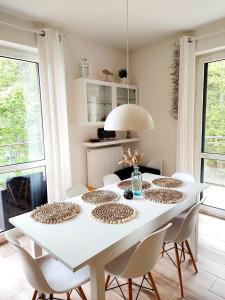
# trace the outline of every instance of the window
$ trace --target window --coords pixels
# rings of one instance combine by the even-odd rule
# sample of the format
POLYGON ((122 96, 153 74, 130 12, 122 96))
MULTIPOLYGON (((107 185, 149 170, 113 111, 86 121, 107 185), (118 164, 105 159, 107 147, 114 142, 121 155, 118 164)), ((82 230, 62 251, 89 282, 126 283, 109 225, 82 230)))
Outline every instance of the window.
POLYGON ((8 221, 9 218, 30 210, 41 204, 46 203, 47 199, 45 167, 46 166, 44 146, 42 119, 42 111, 39 80, 38 63, 34 61, 30 61, 4 56, 0 56, 0 231, 9 229, 11 226, 8 221))

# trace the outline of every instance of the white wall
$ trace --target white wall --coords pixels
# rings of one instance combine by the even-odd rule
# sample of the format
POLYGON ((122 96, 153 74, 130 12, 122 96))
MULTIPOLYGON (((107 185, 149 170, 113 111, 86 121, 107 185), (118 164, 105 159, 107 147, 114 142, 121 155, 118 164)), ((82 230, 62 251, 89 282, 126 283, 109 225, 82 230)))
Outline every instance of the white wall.
MULTIPOLYGON (((131 55, 131 71, 132 83, 139 85, 139 98, 140 104, 147 108, 152 115, 155 122, 155 129, 150 132, 140 132, 141 142, 140 146, 145 155, 146 160, 151 156, 161 157, 164 161, 163 170, 164 175, 171 175, 176 169, 176 141, 177 121, 172 118, 170 114, 172 86, 171 82, 170 69, 175 42, 179 41, 179 37, 177 36, 133 51, 131 55)), ((200 55, 214 51, 218 51, 225 48, 225 32, 211 37, 205 38, 197 41, 196 48, 196 55, 200 55)), ((192 35, 200 36, 224 30, 225 26, 225 19, 196 28, 192 35)))
MULTIPOLYGON (((70 147, 71 158, 72 176, 73 183, 87 183, 86 164, 86 149, 82 147, 82 142, 92 137, 96 137, 97 133, 97 127, 83 127, 79 126, 75 116, 76 104, 74 93, 73 79, 79 78, 79 66, 81 58, 85 57, 92 62, 92 77, 95 79, 103 79, 103 75, 101 71, 106 68, 115 73, 116 73, 121 66, 124 66, 125 60, 124 52, 119 50, 105 47, 77 37, 71 33, 65 33, 65 36, 68 37, 69 41, 64 43, 66 72, 66 78, 68 102, 69 125, 70 147)), ((0 43, 1 45, 1 40, 13 43, 16 43, 32 47, 37 47, 36 34, 9 27, 10 26, 0 25, 0 43)), ((30 28, 35 28, 31 23, 10 15, 0 12, 0 17, 2 21, 30 28)))
POLYGON ((102 69, 108 68, 112 73, 117 73, 118 69, 122 66, 125 61, 124 52, 119 50, 109 48, 84 40, 71 36, 69 37, 70 41, 64 45, 65 51, 66 75, 68 98, 69 128, 72 174, 73 183, 87 183, 86 162, 86 149, 81 145, 84 141, 97 136, 97 127, 90 127, 80 126, 76 116, 76 107, 77 103, 74 94, 73 80, 79 77, 79 65, 82 57, 87 58, 92 64, 92 77, 95 79, 103 79, 102 69))
POLYGON ((170 115, 171 103, 171 86, 170 67, 172 60, 172 54, 176 38, 172 38, 165 41, 136 50, 131 53, 131 71, 132 83, 139 85, 139 101, 141 105, 148 109, 152 116, 155 123, 155 130, 139 132, 139 135, 141 139, 140 148, 144 153, 146 161, 152 157, 163 158, 163 171, 164 175, 170 175, 175 171, 176 153, 176 131, 177 121, 170 115))

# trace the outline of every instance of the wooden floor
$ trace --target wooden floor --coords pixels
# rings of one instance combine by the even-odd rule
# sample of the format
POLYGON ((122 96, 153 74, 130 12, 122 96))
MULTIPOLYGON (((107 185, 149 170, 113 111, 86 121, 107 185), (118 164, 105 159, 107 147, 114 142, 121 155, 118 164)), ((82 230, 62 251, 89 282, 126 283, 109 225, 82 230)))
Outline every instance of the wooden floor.
MULTIPOLYGON (((225 221, 204 215, 200 215, 199 259, 198 262, 199 273, 194 275, 193 266, 187 261, 182 264, 185 293, 185 299, 220 300, 225 298, 225 221)), ((0 245, 0 300, 30 300, 33 291, 24 277, 17 253, 11 246, 7 244, 0 245)), ((176 270, 167 257, 159 260, 152 273, 156 282, 162 299, 169 300, 181 299, 180 296, 176 270)), ((122 300, 118 292, 111 291, 107 293, 107 300, 122 300)), ((139 296, 139 300, 155 299, 154 295, 145 291, 139 296)), ((21 237, 21 242, 26 249, 30 250, 30 244, 28 238, 21 237)), ((84 287, 87 297, 91 300, 88 283, 84 287)), ((76 300, 80 299, 74 291, 71 299, 76 300)))

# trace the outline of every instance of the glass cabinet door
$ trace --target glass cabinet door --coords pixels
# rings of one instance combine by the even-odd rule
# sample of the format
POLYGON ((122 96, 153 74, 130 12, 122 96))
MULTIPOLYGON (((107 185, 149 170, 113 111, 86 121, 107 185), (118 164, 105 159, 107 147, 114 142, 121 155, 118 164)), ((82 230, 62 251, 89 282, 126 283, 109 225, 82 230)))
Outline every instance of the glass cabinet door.
POLYGON ((90 83, 87 83, 87 104, 88 122, 104 122, 106 118, 112 109, 112 88, 109 86, 102 85, 90 83))
MULTIPOLYGON (((119 106, 123 104, 127 104, 128 102, 128 90, 127 88, 117 87, 117 92, 116 90, 117 96, 117 106, 119 106)), ((136 104, 136 89, 129 89, 129 103, 132 104, 136 104)))

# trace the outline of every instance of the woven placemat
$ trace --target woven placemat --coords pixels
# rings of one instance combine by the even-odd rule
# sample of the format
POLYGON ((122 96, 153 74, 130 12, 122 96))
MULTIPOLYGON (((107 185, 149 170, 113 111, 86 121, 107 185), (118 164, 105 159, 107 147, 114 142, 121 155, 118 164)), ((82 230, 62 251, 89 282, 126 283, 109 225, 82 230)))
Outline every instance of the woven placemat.
POLYGON ((112 191, 108 190, 95 190, 97 191, 88 192, 82 195, 82 200, 91 204, 95 204, 97 205, 104 204, 115 201, 119 198, 119 195, 112 191))
MULTIPOLYGON (((132 180, 126 180, 122 181, 118 183, 118 187, 125 190, 128 189, 132 189, 132 180)), ((151 186, 151 184, 150 183, 146 181, 142 181, 142 189, 145 190, 149 189, 151 186)))
POLYGON ((153 184, 164 188, 177 188, 181 186, 182 186, 183 182, 180 180, 173 178, 167 177, 169 178, 158 178, 152 181, 153 184))
POLYGON ((72 202, 58 202, 54 203, 46 204, 36 208, 32 213, 31 216, 35 221, 48 224, 59 223, 70 219, 76 216, 80 211, 80 207, 79 205, 72 202))
POLYGON ((177 203, 182 201, 183 199, 184 201, 184 195, 182 192, 174 190, 166 189, 152 189, 144 192, 144 198, 150 200, 154 202, 168 204, 173 203, 177 203))
POLYGON ((115 224, 122 223, 127 221, 135 217, 136 213, 135 209, 127 205, 115 203, 110 203, 108 204, 100 205, 93 209, 91 213, 93 218, 99 221, 104 223, 115 224))

